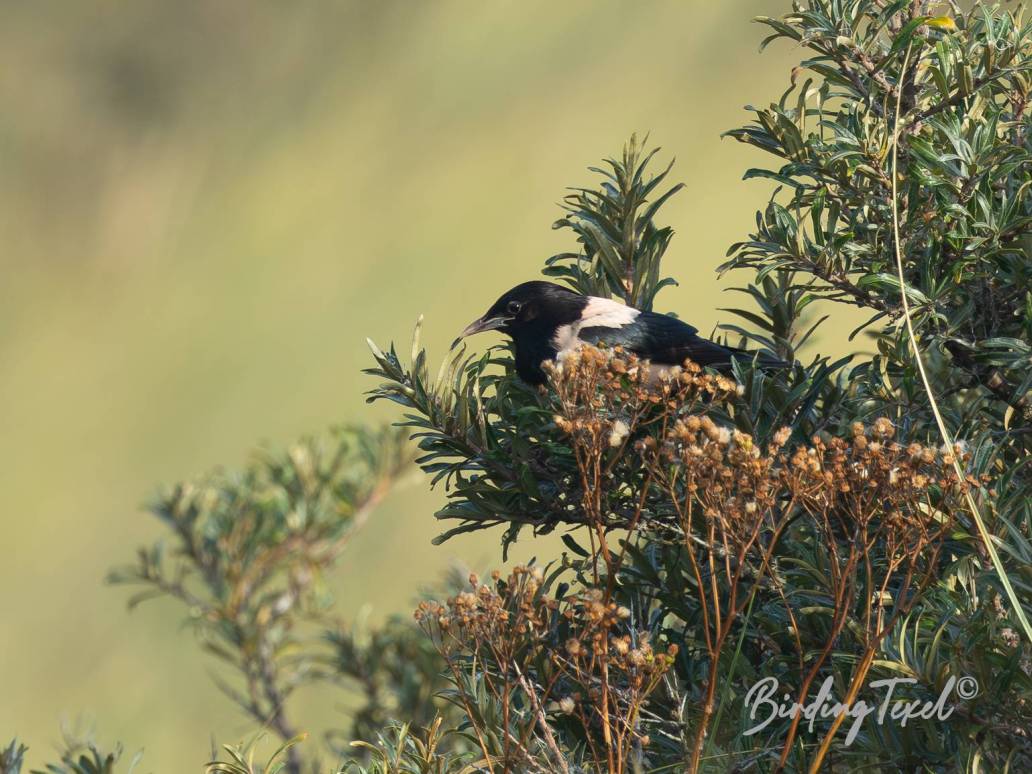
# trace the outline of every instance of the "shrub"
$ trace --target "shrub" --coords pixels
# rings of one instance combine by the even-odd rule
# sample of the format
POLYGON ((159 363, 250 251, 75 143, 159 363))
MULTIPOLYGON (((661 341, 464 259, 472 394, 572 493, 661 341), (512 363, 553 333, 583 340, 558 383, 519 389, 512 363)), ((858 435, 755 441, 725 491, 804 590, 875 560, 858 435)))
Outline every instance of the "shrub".
MULTIPOLYGON (((175 535, 174 563, 156 547, 114 578, 145 584, 143 595, 168 594, 186 603, 205 648, 240 673, 224 692, 285 744, 263 768, 253 765, 253 746, 229 747, 209 771, 321 770, 317 753, 297 745, 287 699, 306 680, 346 681, 366 697, 336 768, 351 772, 926 770, 1032 768, 1032 479, 1029 471, 1032 371, 1032 190, 1028 108, 1032 28, 1016 13, 977 2, 970 12, 935 17, 924 0, 807 0, 780 19, 763 18, 772 40, 789 39, 806 52, 786 94, 728 136, 758 148, 774 162, 745 174, 777 185, 748 238, 732 246, 721 271, 745 272, 745 305, 722 333, 794 363, 768 373, 738 361, 729 374, 708 373, 691 363, 657 382, 625 351, 589 348, 549 369, 545 389, 530 388, 513 374, 511 349, 496 346, 478 357, 458 348, 432 373, 417 327, 410 359, 373 344, 373 399, 401 406, 400 432, 416 440, 415 463, 448 492, 441 541, 463 532, 500 528, 503 553, 517 539, 558 530, 567 549, 559 559, 470 580, 418 605, 415 623, 398 620, 364 634, 332 617, 319 580, 379 495, 409 462, 398 432, 351 431, 260 459, 238 476, 219 475, 172 489, 153 509, 175 535), (892 712, 949 694, 962 678, 976 681, 980 692, 952 700, 948 713, 879 724, 840 714, 755 717, 748 700, 765 683, 801 706, 830 693, 857 710, 871 681, 895 679, 892 712), (877 352, 836 360, 812 354, 815 309, 845 302, 870 314, 861 329, 877 352)), ((653 309, 666 285, 661 263, 674 235, 656 219, 677 186, 663 188, 671 168, 650 172, 656 153, 633 141, 597 170, 599 185, 574 189, 556 226, 573 233, 577 248, 546 260, 543 273, 578 290, 653 309)), ((0 771, 17 771, 22 753, 13 745, 0 758, 0 771)))

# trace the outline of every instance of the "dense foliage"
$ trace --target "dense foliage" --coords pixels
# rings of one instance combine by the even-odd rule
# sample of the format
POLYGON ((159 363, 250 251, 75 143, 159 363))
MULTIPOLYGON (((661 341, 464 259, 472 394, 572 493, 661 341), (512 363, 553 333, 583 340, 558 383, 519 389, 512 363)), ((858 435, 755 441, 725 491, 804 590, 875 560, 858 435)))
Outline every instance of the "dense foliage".
MULTIPOLYGON (((937 17, 923 0, 810 0, 763 24, 808 52, 784 96, 728 135, 763 150, 774 162, 745 174, 778 183, 752 234, 731 248, 722 270, 742 279, 747 300, 724 333, 793 362, 793 368, 766 373, 739 362, 731 375, 705 372, 693 364, 656 382, 629 352, 588 348, 548 370, 549 384, 538 391, 518 381, 505 346, 476 357, 458 348, 433 372, 417 331, 409 358, 375 346, 371 398, 401 405, 400 431, 416 440, 415 463, 448 492, 443 540, 466 531, 501 528, 502 545, 559 529, 567 551, 553 562, 444 584, 443 601, 422 600, 414 617, 367 633, 334 619, 319 578, 335 564, 348 536, 410 460, 398 432, 346 431, 259 459, 240 476, 219 475, 175 488, 153 507, 175 537, 171 552, 155 546, 113 579, 183 601, 206 649, 239 673, 222 690, 284 745, 256 764, 255 743, 225 749, 208 771, 503 772, 802 770, 1029 770, 1032 759, 1032 476, 1028 466, 1032 411, 1032 140, 1028 137, 1032 30, 1018 12, 980 4, 937 17), (893 709, 949 697, 950 713, 876 722, 842 715, 756 717, 748 701, 756 684, 774 679, 778 694, 804 705, 825 691, 848 705, 879 699, 870 686, 896 678, 893 709), (298 686, 313 680, 349 682, 365 699, 352 727, 330 740, 333 770, 290 721, 289 698, 298 686), (837 303, 861 307, 876 354, 835 360, 812 354, 813 310, 837 303), (979 688, 968 696, 956 692, 962 679, 979 688)), ((582 291, 653 309, 662 302, 662 259, 674 235, 656 219, 677 186, 663 188, 671 168, 650 172, 655 153, 634 142, 598 169, 599 187, 574 189, 556 226, 571 231, 577 248, 548 259, 543 273, 582 291)), ((116 761, 94 752, 52 771, 109 771, 116 761)), ((0 772, 19 772, 23 753, 14 745, 0 756, 0 772)))

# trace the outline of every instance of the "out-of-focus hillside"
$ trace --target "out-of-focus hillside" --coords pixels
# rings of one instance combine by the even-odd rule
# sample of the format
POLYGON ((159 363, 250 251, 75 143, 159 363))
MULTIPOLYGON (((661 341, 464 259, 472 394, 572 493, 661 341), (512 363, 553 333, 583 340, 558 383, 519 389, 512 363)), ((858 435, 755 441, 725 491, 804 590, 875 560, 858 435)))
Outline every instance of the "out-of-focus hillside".
MULTIPOLYGON (((586 166, 617 150, 632 131, 646 131, 679 161, 674 175, 689 185, 665 210, 677 231, 667 271, 683 281, 659 303, 709 331, 729 301, 713 272, 729 243, 744 236, 767 189, 739 179, 756 155, 718 135, 745 118, 742 106, 781 94, 792 51, 756 52, 760 34, 750 17, 784 12, 787 2, 368 2, 41 2, 0 9, 0 322, 1 544, 0 733, 21 735, 39 754, 57 740, 61 714, 94 716, 103 738, 146 748, 145 771, 197 772, 212 737, 231 742, 251 727, 211 686, 205 660, 171 607, 159 602, 127 615, 124 591, 103 586, 103 573, 159 532, 138 507, 153 488, 219 464, 233 467, 258 440, 280 443, 340 420, 385 420, 388 410, 363 404, 366 336, 407 341, 418 313, 426 315, 425 338, 440 354, 457 331, 510 284, 536 276, 544 257, 570 245, 565 234, 550 231, 564 187, 590 181, 586 166)), ((418 481, 395 495, 351 547, 338 578, 343 610, 399 611, 456 556, 479 565, 497 563, 497 535, 466 538, 433 549, 433 511, 441 499, 418 481)), ((317 696, 307 719, 316 733, 333 722, 338 701, 317 696)), ((525 541, 518 557, 542 550, 525 541)))

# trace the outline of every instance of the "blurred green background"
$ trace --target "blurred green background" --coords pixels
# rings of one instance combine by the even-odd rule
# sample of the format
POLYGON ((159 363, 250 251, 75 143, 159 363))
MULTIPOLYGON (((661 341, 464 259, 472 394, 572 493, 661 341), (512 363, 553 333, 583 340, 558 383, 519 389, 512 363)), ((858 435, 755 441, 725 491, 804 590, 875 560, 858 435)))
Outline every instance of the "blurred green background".
MULTIPOLYGON (((659 301, 708 332, 731 300, 713 272, 729 244, 745 235, 768 190, 740 177, 760 156, 718 135, 746 119, 743 104, 769 102, 786 86, 795 52, 783 47, 760 56, 754 15, 784 13, 786 0, 614 2, 363 2, 307 3, 137 0, 4 3, 0 12, 0 322, 2 463, 0 467, 0 736, 21 735, 36 766, 58 740, 60 717, 93 716, 101 739, 145 749, 144 771, 197 772, 213 737, 234 742, 252 727, 215 689, 178 609, 159 601, 128 615, 124 590, 103 586, 104 573, 161 532, 139 506, 157 485, 197 474, 214 465, 237 466, 256 442, 283 443, 341 420, 383 420, 390 411, 364 405, 365 336, 407 344, 416 316, 425 314, 425 340, 439 356, 458 330, 512 284, 536 276, 545 257, 572 245, 567 234, 550 230, 565 186, 593 182, 585 167, 618 150, 632 131, 650 131, 688 187, 664 211, 677 232, 666 270, 683 282, 659 301)), ((419 481, 396 493, 348 550, 338 581, 342 609, 379 616, 407 608, 419 584, 429 584, 458 556, 479 567, 498 564, 497 535, 459 539, 435 549, 429 542, 440 526, 430 516, 442 497, 419 481)), ((344 726, 337 700, 314 696, 307 723, 344 726)), ((523 541, 517 557, 551 549, 523 541)))

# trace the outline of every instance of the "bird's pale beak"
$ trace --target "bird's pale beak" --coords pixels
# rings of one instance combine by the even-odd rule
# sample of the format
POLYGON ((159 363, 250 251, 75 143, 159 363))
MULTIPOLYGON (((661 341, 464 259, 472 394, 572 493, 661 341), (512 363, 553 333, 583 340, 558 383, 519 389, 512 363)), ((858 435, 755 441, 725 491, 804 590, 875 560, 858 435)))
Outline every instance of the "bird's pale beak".
POLYGON ((460 335, 461 339, 477 333, 493 330, 503 327, 509 320, 505 317, 481 317, 476 320, 466 327, 460 335))
POLYGON ((508 318, 502 317, 492 317, 494 318, 481 317, 476 320, 466 327, 455 341, 450 345, 453 350, 464 338, 478 333, 497 329, 502 327, 508 322, 508 318))

